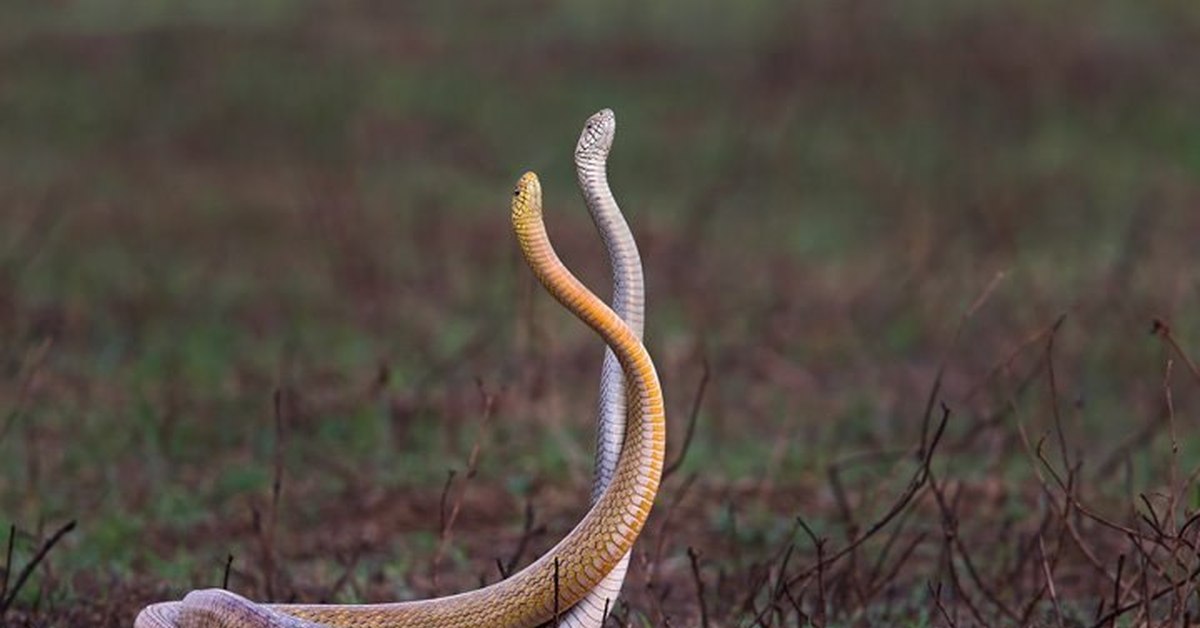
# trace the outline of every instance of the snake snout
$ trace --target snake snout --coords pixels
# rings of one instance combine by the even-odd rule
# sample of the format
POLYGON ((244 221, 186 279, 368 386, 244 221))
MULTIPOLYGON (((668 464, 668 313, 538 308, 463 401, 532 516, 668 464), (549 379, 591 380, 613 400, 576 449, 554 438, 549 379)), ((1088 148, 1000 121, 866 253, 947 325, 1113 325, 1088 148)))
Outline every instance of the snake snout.
POLYGON ((606 155, 610 149, 615 135, 615 114, 610 108, 605 108, 592 115, 586 122, 576 147, 576 156, 592 154, 606 155))

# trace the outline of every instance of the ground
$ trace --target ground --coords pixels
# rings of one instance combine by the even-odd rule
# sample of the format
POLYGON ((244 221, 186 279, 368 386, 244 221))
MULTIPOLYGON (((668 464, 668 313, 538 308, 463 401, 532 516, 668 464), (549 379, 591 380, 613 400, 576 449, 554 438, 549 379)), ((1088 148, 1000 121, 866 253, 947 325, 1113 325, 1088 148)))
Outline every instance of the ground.
POLYGON ((604 255, 575 188, 570 155, 583 120, 604 106, 619 117, 609 176, 642 250, 648 284, 647 342, 667 390, 670 474, 642 538, 614 621, 623 625, 1082 625, 1179 623, 1200 613, 1197 576, 1200 375, 1189 358, 1200 354, 1200 5, 1187 1, 793 2, 481 2, 469 10, 426 2, 124 2, 11 3, 0 8, 0 519, 12 558, 0 557, 0 620, 19 626, 130 626, 138 607, 218 584, 258 600, 377 601, 450 593, 493 580, 551 546, 586 510, 600 343, 536 287, 508 230, 508 192, 524 169, 542 175, 550 233, 565 261, 602 296, 609 293, 604 255))

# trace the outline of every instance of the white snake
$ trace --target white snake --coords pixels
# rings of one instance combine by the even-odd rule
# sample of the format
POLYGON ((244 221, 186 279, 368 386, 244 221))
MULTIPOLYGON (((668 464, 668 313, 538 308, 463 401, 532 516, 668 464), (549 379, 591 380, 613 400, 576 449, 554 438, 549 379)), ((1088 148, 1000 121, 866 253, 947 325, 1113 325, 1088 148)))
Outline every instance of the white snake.
MULTIPOLYGON (((617 130, 614 112, 606 108, 587 118, 576 147, 575 160, 578 183, 588 209, 608 253, 612 272, 613 292, 612 307, 640 340, 644 331, 645 297, 643 271, 638 250, 630 229, 614 198, 607 180, 606 163, 617 130)), ((623 372, 612 350, 606 347, 601 372, 594 477, 591 499, 594 504, 607 488, 613 476, 621 450, 626 421, 626 390, 623 372)), ((630 557, 627 553, 608 575, 561 619, 561 625, 571 628, 599 628, 615 604, 626 574, 630 557)))

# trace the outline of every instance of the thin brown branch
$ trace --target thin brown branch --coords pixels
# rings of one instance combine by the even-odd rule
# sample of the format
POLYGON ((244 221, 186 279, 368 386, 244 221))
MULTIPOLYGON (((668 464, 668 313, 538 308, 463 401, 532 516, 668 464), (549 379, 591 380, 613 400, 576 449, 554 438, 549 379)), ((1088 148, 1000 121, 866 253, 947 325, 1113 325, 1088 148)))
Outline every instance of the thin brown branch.
POLYGON ((468 456, 464 478, 447 513, 447 503, 456 473, 453 469, 448 472, 447 480, 443 487, 440 503, 439 540, 431 565, 431 574, 435 590, 438 586, 440 566, 452 537, 452 531, 458 517, 467 488, 467 482, 476 476, 483 441, 487 428, 494 413, 497 399, 495 395, 489 392, 480 380, 475 380, 481 399, 482 409, 479 430, 468 456))
POLYGON ((497 564, 502 578, 506 578, 514 572, 530 542, 534 537, 544 533, 546 529, 545 525, 535 526, 536 516, 532 500, 526 499, 522 532, 516 547, 506 563, 501 563, 497 558, 497 564))
POLYGON ((1062 610, 1054 580, 1053 569, 1047 556, 1044 539, 1039 533, 1037 538, 1043 574, 1052 604, 1055 610, 1056 622, 1060 628, 1065 628, 1062 610))
POLYGON ((927 582, 927 587, 935 602, 935 606, 950 628, 956 628, 957 624, 950 616, 941 599, 941 593, 942 585, 940 580, 935 588, 932 583, 927 582))
POLYGON ((14 550, 16 531, 16 524, 10 524, 7 546, 6 556, 4 564, 3 578, 0 582, 0 602, 5 599, 8 589, 9 581, 12 570, 12 562, 14 550))
POLYGON ((1151 333, 1156 335, 1163 339, 1179 358, 1183 361, 1198 384, 1200 384, 1200 368, 1183 349, 1174 336, 1170 326, 1164 319, 1155 317, 1152 321, 1152 326, 1151 333))
MULTIPOLYGON (((1116 607, 1093 624, 1093 628, 1102 628, 1106 623, 1115 622, 1115 620, 1132 610, 1145 606, 1174 591, 1177 584, 1173 581, 1151 593, 1145 593, 1142 598, 1128 604, 1116 607)), ((1200 565, 1190 572, 1186 579, 1191 580, 1200 575, 1200 565)))
POLYGON ((705 600, 705 586, 700 572, 698 552, 693 547, 689 546, 687 550, 696 591, 696 597, 701 616, 701 624, 702 628, 709 628, 709 620, 707 608, 705 600))
POLYGON ((262 542, 266 595, 269 600, 276 600, 275 581, 277 566, 275 544, 280 502, 283 486, 285 435, 285 415, 290 400, 288 389, 280 387, 275 390, 273 396, 273 416, 274 436, 272 458, 272 474, 271 497, 267 521, 263 531, 262 542))
POLYGON ((6 613, 34 571, 61 539, 76 527, 76 520, 71 520, 56 531, 46 540, 32 558, 21 571, 13 582, 11 589, 7 592, 7 597, 0 599, 0 619, 6 613))
POLYGON ((788 581, 788 585, 793 585, 817 571, 841 559, 883 529, 911 504, 914 498, 925 486, 929 477, 932 457, 943 437, 950 413, 949 408, 943 405, 943 414, 918 467, 904 492, 899 496, 886 513, 872 524, 865 533, 831 556, 818 561, 817 565, 811 567, 794 576, 788 581))
POLYGON ((816 574, 817 578, 817 608, 813 618, 813 624, 818 627, 826 625, 826 606, 825 573, 824 547, 827 540, 823 538, 818 538, 812 530, 800 516, 796 520, 809 537, 817 552, 816 574))
POLYGON ((947 367, 950 359, 958 347, 967 324, 977 311, 985 304, 1001 281, 1005 278, 1005 273, 999 271, 960 317, 951 341, 950 345, 940 359, 937 371, 932 385, 927 396, 923 414, 922 430, 918 458, 924 457, 924 453, 929 443, 929 436, 930 420, 937 401, 947 367))
POLYGON ((986 586, 958 532, 958 523, 957 504, 961 490, 957 492, 953 503, 946 499, 945 492, 931 471, 929 479, 930 489, 941 514, 943 530, 943 542, 945 546, 947 570, 951 579, 951 583, 978 622, 984 623, 982 615, 961 583, 954 562, 954 553, 958 553, 973 583, 990 603, 1006 616, 1013 620, 1019 619, 1016 613, 1007 605, 1000 598, 990 587, 986 586))
POLYGON ((227 554, 227 559, 224 566, 222 579, 221 588, 227 590, 229 589, 229 583, 230 575, 234 558, 233 553, 227 554))
POLYGON ((680 468, 689 449, 693 438, 701 406, 710 378, 711 371, 709 361, 706 355, 702 355, 702 372, 692 403, 687 426, 683 443, 675 459, 664 468, 661 478, 663 482, 672 475, 680 468))
POLYGON ((662 563, 662 557, 667 536, 666 532, 676 511, 686 496, 698 477, 698 473, 690 473, 674 494, 672 501, 667 505, 664 516, 655 536, 655 548, 650 566, 649 579, 652 583, 658 579, 659 567, 662 563))
MULTIPOLYGON (((1126 556, 1122 553, 1118 558, 1116 576, 1113 581, 1113 609, 1121 607, 1122 594, 1121 583, 1126 556)), ((1114 628, 1116 623, 1117 616, 1115 614, 1110 618, 1112 623, 1110 628, 1114 628)))

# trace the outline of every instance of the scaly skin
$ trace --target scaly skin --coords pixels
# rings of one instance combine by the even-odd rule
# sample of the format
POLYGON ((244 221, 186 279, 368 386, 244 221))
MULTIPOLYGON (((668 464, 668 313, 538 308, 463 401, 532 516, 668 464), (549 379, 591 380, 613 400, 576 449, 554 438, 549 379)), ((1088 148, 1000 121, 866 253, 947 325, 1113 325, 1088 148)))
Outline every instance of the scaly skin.
POLYGON ((541 185, 532 171, 519 179, 512 202, 512 221, 524 257, 536 276, 556 299, 599 334, 613 350, 627 377, 631 412, 613 483, 578 525, 551 550, 524 569, 501 582, 466 593, 431 600, 369 605, 257 605, 225 590, 192 591, 182 603, 153 605, 142 612, 134 625, 138 628, 310 628, 321 625, 354 628, 464 628, 474 626, 531 627, 552 619, 555 608, 567 609, 591 591, 631 548, 646 521, 660 481, 665 451, 665 412, 660 384, 650 355, 629 327, 565 268, 551 246, 542 221, 541 185))
MULTIPOLYGON (((645 289, 640 255, 631 232, 613 196, 607 180, 606 163, 616 131, 615 114, 609 109, 603 109, 587 119, 574 153, 578 183, 588 209, 608 253, 612 271, 613 289, 612 307, 640 340, 643 334, 645 310, 645 289)), ((617 466, 626 424, 626 389, 623 372, 612 349, 606 348, 601 371, 594 479, 591 499, 594 504, 610 484, 617 466)), ((560 625, 569 628, 599 628, 615 604, 627 571, 630 554, 626 554, 599 584, 561 618, 560 625)))

